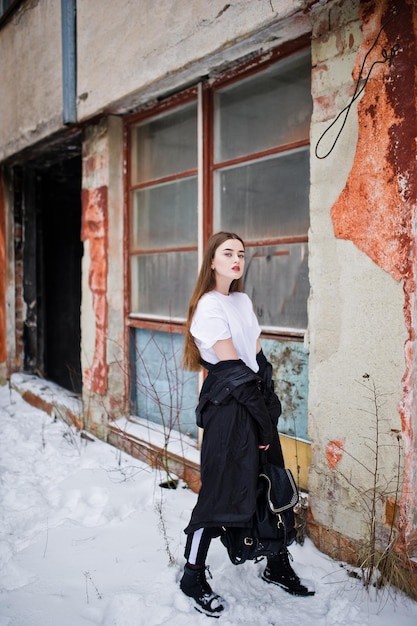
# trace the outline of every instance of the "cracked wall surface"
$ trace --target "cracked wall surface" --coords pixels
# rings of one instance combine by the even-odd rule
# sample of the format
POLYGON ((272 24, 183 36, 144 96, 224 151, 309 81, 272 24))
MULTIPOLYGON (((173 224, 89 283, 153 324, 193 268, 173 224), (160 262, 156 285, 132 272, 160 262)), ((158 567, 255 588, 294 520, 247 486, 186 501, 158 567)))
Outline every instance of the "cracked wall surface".
POLYGON ((415 495, 417 488, 416 394, 415 297, 415 220, 416 198, 415 141, 416 134, 416 9, 413 0, 353 0, 349 3, 336 1, 315 7, 312 42, 314 110, 312 128, 311 195, 309 333, 310 357, 309 382, 309 433, 313 443, 313 459, 309 478, 311 510, 310 528, 317 544, 329 554, 348 559, 367 532, 366 499, 378 454, 377 540, 384 546, 394 495, 399 508, 397 548, 410 556, 417 556, 415 495))
POLYGON ((393 3, 386 0, 382 2, 367 2, 362 4, 360 15, 363 31, 363 41, 358 51, 353 76, 355 81, 368 79, 357 110, 360 131, 353 165, 343 191, 331 209, 335 235, 352 241, 374 261, 398 280, 407 276, 411 270, 412 257, 410 253, 414 242, 413 223, 416 189, 415 151, 416 117, 414 61, 416 52, 413 24, 413 5, 403 0, 393 3))
POLYGON ((416 148, 417 125, 416 120, 416 13, 414 3, 406 0, 395 2, 386 1, 380 2, 362 2, 360 11, 363 33, 363 41, 358 52, 353 74, 355 80, 369 76, 357 111, 359 128, 358 140, 353 165, 344 188, 331 210, 335 235, 340 238, 349 239, 375 262, 397 280, 403 280, 405 298, 404 311, 409 336, 405 354, 404 396, 401 406, 402 429, 405 448, 404 488, 401 503, 402 516, 401 523, 402 541, 413 553, 417 548, 417 515, 414 502, 417 485, 417 465, 414 415, 416 410, 411 380, 415 374, 415 354, 414 337, 416 321, 413 310, 416 286, 415 265, 415 216, 417 193, 416 148))
POLYGON ((82 205, 83 209, 81 237, 83 241, 89 240, 89 258, 90 262, 88 276, 88 284, 91 291, 93 307, 95 318, 95 339, 93 357, 91 366, 84 370, 83 377, 83 382, 89 390, 102 394, 106 393, 108 370, 106 359, 106 342, 108 323, 107 287, 108 255, 108 216, 107 187, 103 186, 95 189, 82 189, 82 205))
POLYGON ((91 126, 85 131, 83 144, 82 221, 81 237, 84 244, 81 318, 82 322, 81 359, 84 386, 83 393, 86 420, 90 428, 100 436, 106 436, 108 422, 128 413, 127 393, 128 383, 126 379, 127 360, 124 332, 124 290, 125 286, 124 265, 123 174, 123 125, 120 119, 110 116, 91 126))

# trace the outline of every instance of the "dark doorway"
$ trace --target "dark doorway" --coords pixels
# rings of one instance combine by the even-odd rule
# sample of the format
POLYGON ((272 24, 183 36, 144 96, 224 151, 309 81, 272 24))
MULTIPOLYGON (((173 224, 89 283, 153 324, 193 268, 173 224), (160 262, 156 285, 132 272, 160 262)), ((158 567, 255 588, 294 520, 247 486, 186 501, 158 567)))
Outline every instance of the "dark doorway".
POLYGON ((81 336, 80 325, 81 290, 81 266, 83 247, 80 237, 81 229, 81 156, 59 160, 50 156, 39 158, 24 168, 24 226, 25 234, 23 276, 24 296, 27 307, 27 318, 24 332, 25 370, 37 373, 71 391, 81 393, 81 374, 80 351, 81 336))
POLYGON ((81 231, 81 158, 75 158, 51 167, 41 176, 40 197, 42 212, 43 238, 42 244, 43 252, 44 336, 44 361, 46 377, 66 388, 77 392, 81 392, 80 335, 81 278, 81 264, 83 248, 80 237, 81 231))

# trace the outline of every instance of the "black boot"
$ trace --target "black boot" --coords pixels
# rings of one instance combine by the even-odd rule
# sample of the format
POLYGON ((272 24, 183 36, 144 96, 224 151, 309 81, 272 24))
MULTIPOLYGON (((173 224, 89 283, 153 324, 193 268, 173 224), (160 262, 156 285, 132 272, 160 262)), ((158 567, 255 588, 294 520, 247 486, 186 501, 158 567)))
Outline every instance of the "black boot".
POLYGON ((209 616, 219 618, 224 608, 222 603, 223 599, 218 595, 214 593, 206 579, 205 568, 197 569, 193 569, 187 565, 185 565, 183 577, 180 582, 180 587, 184 594, 194 599, 197 605, 196 610, 209 616))
POLYGON ((291 566, 289 560, 290 555, 287 549, 283 549, 278 556, 272 559, 268 559, 266 567, 262 575, 262 579, 267 582, 279 586, 292 595, 301 596, 311 596, 315 594, 315 591, 309 591, 308 588, 303 585, 291 566))

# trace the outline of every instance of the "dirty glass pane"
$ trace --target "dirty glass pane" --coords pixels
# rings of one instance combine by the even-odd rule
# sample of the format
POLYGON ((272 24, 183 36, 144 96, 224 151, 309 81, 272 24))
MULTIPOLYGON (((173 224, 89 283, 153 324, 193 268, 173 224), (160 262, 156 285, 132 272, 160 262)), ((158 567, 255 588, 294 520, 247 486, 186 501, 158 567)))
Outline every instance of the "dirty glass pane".
POLYGON ((134 381, 133 388, 133 396, 134 411, 137 416, 145 418, 162 426, 165 437, 169 439, 169 435, 172 430, 179 431, 185 436, 197 439, 197 429, 195 417, 195 408, 197 404, 198 390, 198 374, 182 371, 181 364, 184 338, 182 334, 158 332, 146 329, 133 329, 132 334, 132 342, 131 349, 134 381))
POLYGON ((132 249, 149 250, 159 248, 188 246, 197 244, 197 177, 191 177, 134 191, 132 201, 131 238, 132 249))
POLYGON ((133 313, 156 315, 169 319, 178 318, 185 319, 188 304, 197 276, 197 251, 174 251, 172 252, 161 252, 149 254, 135 255, 131 257, 132 297, 131 309, 133 313))
POLYGON ((2 16, 13 3, 17 4, 17 0, 1 0, 0 3, 0 17, 2 16))
POLYGON ((267 358, 272 364, 276 391, 282 403, 282 413, 279 419, 278 426, 279 432, 309 442, 308 431, 308 350, 301 342, 289 341, 280 341, 262 338, 261 342, 262 348, 267 358))
POLYGON ((133 184, 148 181, 186 171, 196 169, 197 165, 197 103, 193 102, 137 126, 132 133, 132 170, 131 175, 133 184))
POLYGON ((244 280, 244 291, 251 297, 260 324, 264 327, 277 327, 290 330, 304 330, 307 326, 307 300, 309 293, 308 266, 308 243, 293 243, 287 244, 252 247, 246 248, 246 258, 244 280))
POLYGON ((312 109, 311 86, 311 63, 309 51, 299 55, 287 58, 264 71, 216 92, 214 98, 214 128, 215 162, 217 163, 303 140, 309 138, 310 120, 312 109))
POLYGON ((302 236, 307 234, 309 225, 309 148, 306 147, 255 161, 248 162, 216 171, 214 183, 214 230, 230 230, 238 233, 246 240, 272 239, 280 237, 302 236))

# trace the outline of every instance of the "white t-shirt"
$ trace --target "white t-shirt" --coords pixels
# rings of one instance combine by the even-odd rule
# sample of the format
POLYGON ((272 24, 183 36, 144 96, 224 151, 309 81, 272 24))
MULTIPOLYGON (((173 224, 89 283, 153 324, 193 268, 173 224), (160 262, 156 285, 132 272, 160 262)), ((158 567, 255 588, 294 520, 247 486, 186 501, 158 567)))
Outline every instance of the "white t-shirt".
POLYGON ((246 294, 239 292, 233 292, 228 295, 224 295, 216 291, 212 291, 203 295, 199 301, 192 321, 190 331, 194 338, 202 358, 209 363, 216 364, 219 360, 212 347, 217 341, 231 338, 238 356, 256 373, 259 369, 256 359, 256 343, 261 331, 250 299, 246 294))

